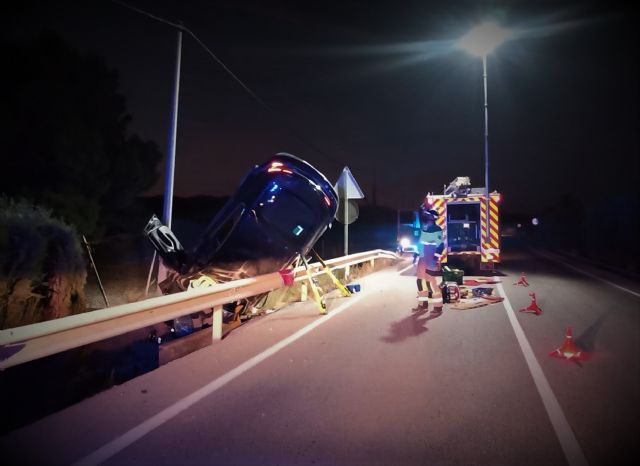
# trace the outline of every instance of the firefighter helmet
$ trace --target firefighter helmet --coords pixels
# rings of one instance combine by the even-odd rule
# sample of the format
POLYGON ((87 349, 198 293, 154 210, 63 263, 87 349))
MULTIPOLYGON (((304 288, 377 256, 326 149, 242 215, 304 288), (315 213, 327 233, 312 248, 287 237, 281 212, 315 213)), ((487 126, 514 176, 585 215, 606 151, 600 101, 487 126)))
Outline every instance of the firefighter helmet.
POLYGON ((433 209, 424 209, 423 207, 420 217, 420 222, 422 225, 422 229, 426 228, 430 221, 431 222, 435 222, 439 215, 440 215, 437 210, 433 209))
POLYGON ((439 212, 434 209, 424 208, 423 207, 421 215, 423 221, 430 221, 428 220, 434 221, 438 218, 439 214, 439 212))

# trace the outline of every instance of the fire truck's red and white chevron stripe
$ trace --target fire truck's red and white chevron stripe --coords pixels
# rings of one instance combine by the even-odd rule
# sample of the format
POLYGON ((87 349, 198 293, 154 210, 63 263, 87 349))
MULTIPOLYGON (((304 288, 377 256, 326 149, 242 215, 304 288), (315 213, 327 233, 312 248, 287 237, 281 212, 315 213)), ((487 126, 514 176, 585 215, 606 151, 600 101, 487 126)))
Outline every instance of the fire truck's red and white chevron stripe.
POLYGON ((481 227, 482 235, 481 262, 499 262, 500 258, 499 225, 498 205, 499 195, 491 195, 489 205, 489 221, 487 222, 486 208, 487 208, 484 197, 481 203, 481 227), (487 239, 487 226, 489 229, 488 242, 487 239))
MULTIPOLYGON (((489 212, 489 220, 487 223, 486 205, 485 196, 479 196, 459 197, 453 198, 441 196, 427 196, 425 204, 438 211, 439 215, 435 223, 443 229, 444 250, 441 259, 441 263, 446 263, 448 259, 448 247, 446 223, 446 209, 448 201, 480 203, 481 215, 480 214, 481 226, 481 252, 480 252, 482 262, 500 262, 499 217, 498 203, 500 199, 500 194, 490 195, 489 212), (487 226, 489 229, 489 239, 487 242, 487 226)), ((471 251, 455 253, 457 255, 476 255, 479 253, 471 251)))

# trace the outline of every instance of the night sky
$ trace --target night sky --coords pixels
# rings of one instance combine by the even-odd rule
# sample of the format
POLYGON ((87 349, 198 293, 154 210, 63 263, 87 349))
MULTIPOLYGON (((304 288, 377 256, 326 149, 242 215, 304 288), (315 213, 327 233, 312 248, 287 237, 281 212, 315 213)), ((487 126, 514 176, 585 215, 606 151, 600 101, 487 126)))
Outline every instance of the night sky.
MULTIPOLYGON (((231 194, 246 171, 279 151, 289 152, 308 160, 334 182, 347 164, 360 184, 368 201, 389 207, 415 208, 428 191, 439 193, 456 176, 470 176, 473 186, 484 187, 482 60, 454 47, 455 40, 490 14, 504 26, 523 31, 520 37, 500 46, 488 59, 490 159, 490 187, 504 194, 504 209, 534 214, 551 205, 566 192, 587 203, 604 197, 638 193, 638 43, 630 11, 614 5, 596 7, 584 2, 356 2, 174 1, 131 0, 128 4, 171 22, 180 21, 254 93, 253 97, 234 80, 190 34, 183 35, 183 41, 175 184, 175 196, 231 194)), ((54 30, 80 51, 98 54, 120 75, 121 89, 133 120, 129 130, 167 150, 177 41, 176 29, 113 0, 79 2, 25 2, 6 13, 4 33, 18 42, 42 30, 54 30)), ((150 194, 162 193, 162 177, 150 194)))

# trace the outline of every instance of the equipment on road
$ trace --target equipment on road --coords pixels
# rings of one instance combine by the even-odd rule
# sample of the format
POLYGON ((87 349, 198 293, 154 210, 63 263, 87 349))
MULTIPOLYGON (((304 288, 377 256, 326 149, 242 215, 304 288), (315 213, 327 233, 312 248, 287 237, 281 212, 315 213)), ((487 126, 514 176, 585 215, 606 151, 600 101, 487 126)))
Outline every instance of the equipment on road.
POLYGON ((520 309, 520 312, 527 312, 534 313, 538 315, 542 314, 542 309, 537 305, 536 296, 533 292, 528 294, 531 298, 531 302, 530 305, 524 308, 520 309))
POLYGON ((463 285, 468 286, 476 286, 486 284, 496 284, 501 283, 500 279, 496 277, 491 278, 481 277, 475 277, 477 278, 465 279, 463 281, 463 285))
POLYGON ((463 285, 464 272, 463 270, 453 269, 445 265, 442 269, 443 282, 453 282, 459 285, 463 285))
POLYGON ((460 291, 459 287, 457 283, 452 281, 443 281, 441 285, 442 294, 444 303, 454 303, 460 301, 460 291))
MULTIPOLYGON (((460 300, 452 305, 452 309, 462 310, 478 308, 504 301, 504 297, 498 296, 493 296, 494 288, 485 286, 470 288, 467 284, 468 280, 465 280, 465 286, 459 286, 460 300)), ((473 285, 486 284, 484 283, 478 282, 473 285)))
POLYGON ((529 285, 525 275, 525 272, 522 272, 520 277, 517 282, 514 283, 514 285, 524 286, 528 287, 529 285))
POLYGON ((351 293, 355 293, 360 292, 361 288, 361 285, 356 283, 352 284, 347 284, 346 287, 351 293))

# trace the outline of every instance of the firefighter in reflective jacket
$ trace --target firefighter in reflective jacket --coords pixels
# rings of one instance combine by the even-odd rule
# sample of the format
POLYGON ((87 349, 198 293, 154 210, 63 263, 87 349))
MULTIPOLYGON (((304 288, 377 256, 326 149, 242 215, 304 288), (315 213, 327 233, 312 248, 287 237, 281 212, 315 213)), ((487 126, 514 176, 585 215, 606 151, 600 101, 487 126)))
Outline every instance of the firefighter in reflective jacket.
POLYGON ((419 240, 419 245, 420 257, 418 262, 416 275, 417 279, 418 295, 419 304, 413 311, 423 310, 427 310, 429 302, 433 305, 430 313, 435 316, 442 314, 443 304, 442 295, 436 277, 440 275, 440 259, 444 248, 443 235, 442 229, 437 225, 435 221, 439 214, 436 210, 432 209, 424 208, 421 215, 421 230, 419 240))

